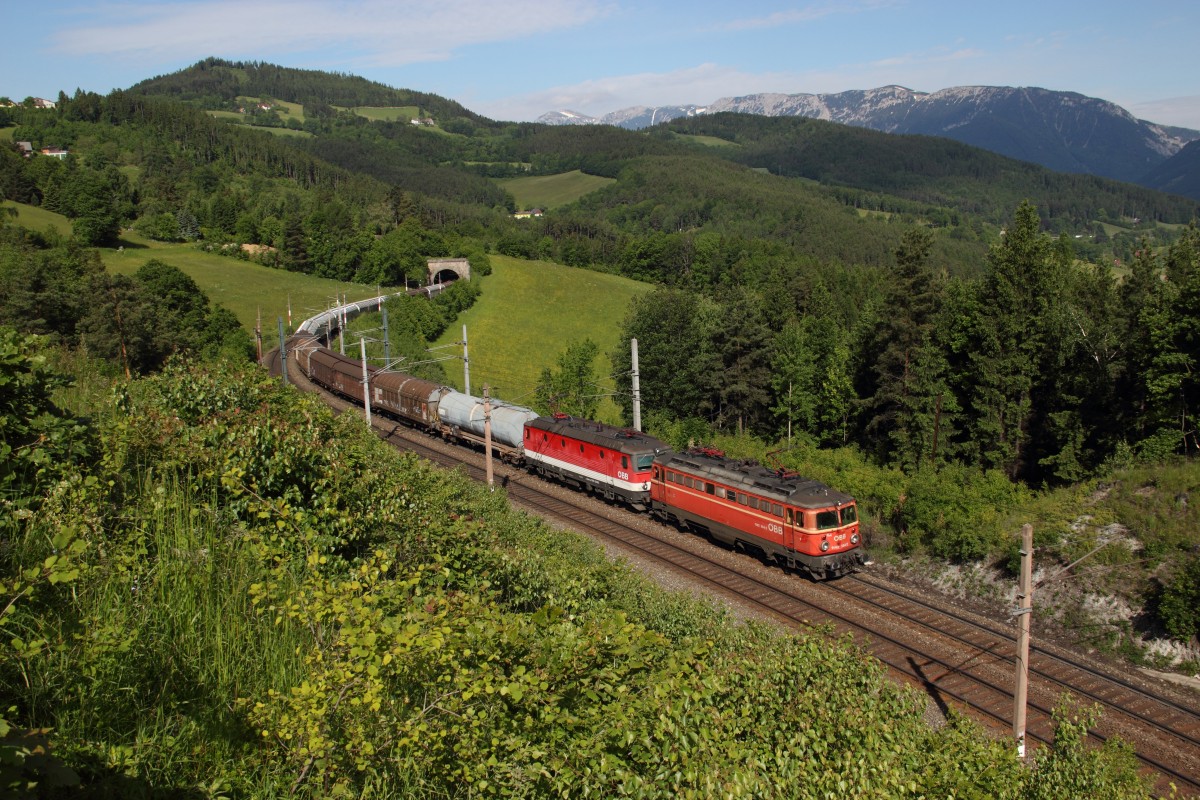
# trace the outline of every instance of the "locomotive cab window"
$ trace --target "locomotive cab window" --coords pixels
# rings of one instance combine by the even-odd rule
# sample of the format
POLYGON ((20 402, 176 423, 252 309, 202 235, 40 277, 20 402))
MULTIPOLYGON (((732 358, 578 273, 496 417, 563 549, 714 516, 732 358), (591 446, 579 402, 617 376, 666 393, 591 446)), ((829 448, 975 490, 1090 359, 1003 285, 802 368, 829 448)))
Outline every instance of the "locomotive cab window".
POLYGON ((622 469, 629 469, 629 464, 628 459, 626 456, 622 456, 621 461, 622 469))
POLYGON ((839 522, 838 519, 838 513, 836 509, 821 511, 816 514, 816 526, 818 530, 824 530, 838 527, 839 522))
POLYGON ((649 469, 653 462, 653 455, 645 454, 637 457, 637 467, 639 471, 649 469))
POLYGON ((850 524, 857 521, 856 507, 852 505, 841 509, 841 518, 842 524, 850 524))
POLYGON ((582 444, 579 445, 579 450, 582 455, 584 452, 584 445, 582 444))
POLYGON ((794 523, 793 516, 793 510, 789 507, 786 511, 786 520, 789 525, 794 523))

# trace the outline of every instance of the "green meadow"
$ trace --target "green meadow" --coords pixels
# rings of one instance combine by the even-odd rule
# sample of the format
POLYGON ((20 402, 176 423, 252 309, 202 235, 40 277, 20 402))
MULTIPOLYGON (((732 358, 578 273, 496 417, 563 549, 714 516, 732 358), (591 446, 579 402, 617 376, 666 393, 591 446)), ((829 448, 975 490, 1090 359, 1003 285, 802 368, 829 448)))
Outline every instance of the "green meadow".
POLYGON ((288 326, 289 314, 293 328, 306 318, 330 306, 340 294, 352 301, 377 296, 375 288, 266 267, 234 257, 205 252, 192 244, 170 244, 143 239, 130 231, 123 234, 124 249, 100 249, 101 257, 110 272, 130 275, 150 259, 157 259, 176 267, 191 277, 213 302, 220 304, 232 311, 247 330, 253 330, 260 311, 263 319, 264 349, 275 346, 278 341, 278 319, 288 326))
POLYGON ((703 145, 709 147, 742 147, 737 143, 729 140, 707 135, 697 135, 673 133, 672 138, 679 141, 703 145))
MULTIPOLYGON (((490 385, 493 395, 521 405, 530 405, 541 369, 553 366, 568 344, 588 338, 599 344, 600 352, 594 366, 602 390, 610 390, 614 385, 608 353, 619 345, 620 328, 632 299, 651 290, 653 286, 618 276, 538 261, 529 261, 492 255, 493 274, 483 279, 483 294, 435 344, 448 349, 436 351, 443 354, 462 353, 453 343, 461 341, 463 324, 467 325, 472 393, 479 395, 485 383, 490 385)), ((619 423, 618 407, 610 400, 604 400, 598 416, 605 422, 619 423)), ((464 389, 461 365, 446 364, 448 381, 458 389, 464 389)))
POLYGON ((72 231, 72 224, 68 218, 60 214, 45 210, 39 207, 8 201, 0 201, 0 207, 7 208, 16 208, 17 214, 16 223, 32 231, 45 232, 51 229, 64 236, 69 236, 72 231))
MULTIPOLYGON (((434 345, 447 346, 436 353, 459 356, 463 324, 468 330, 472 392, 478 395, 486 382, 496 396, 521 404, 529 404, 543 367, 553 367, 568 344, 590 338, 601 347, 594 367, 601 387, 613 388, 608 353, 619 345, 619 329, 632 299, 653 289, 650 285, 614 275, 572 268, 548 262, 523 260, 492 254, 493 274, 482 279, 483 295, 434 345)), ((339 294, 354 300, 376 296, 376 289, 267 267, 236 258, 207 252, 192 244, 155 242, 126 230, 119 248, 99 248, 100 257, 110 273, 130 275, 152 258, 179 268, 193 279, 209 298, 231 310, 246 329, 252 332, 261 311, 265 349, 277 345, 279 318, 287 325, 290 303, 292 327, 333 303, 339 294)), ((68 236, 72 227, 65 217, 29 205, 5 203, 18 209, 18 223, 35 230, 54 228, 68 236)), ((618 408, 610 399, 602 403, 599 416, 607 422, 619 422, 618 408)), ((461 364, 446 364, 449 382, 461 390, 464 386, 461 364)))
MULTIPOLYGON (((176 267, 192 278, 212 302, 218 303, 230 310, 248 331, 253 331, 260 311, 263 322, 264 348, 274 347, 278 341, 278 318, 288 324, 290 303, 292 327, 313 314, 328 307, 341 294, 353 301, 376 296, 376 288, 316 277, 263 266, 236 258, 203 251, 194 244, 158 242, 144 238, 132 231, 124 231, 119 248, 99 248, 98 252, 108 271, 115 274, 131 275, 149 260, 156 259, 176 267)), ((67 217, 28 205, 4 202, 2 206, 18 208, 17 223, 36 232, 52 228, 64 235, 71 235, 71 224, 67 217)))
POLYGON ((506 179, 498 182, 502 187, 513 195, 519 208, 526 209, 538 208, 549 209, 570 203, 591 192, 615 183, 615 179, 589 175, 577 170, 548 176, 536 176, 506 179))
POLYGON ((415 106, 406 106, 404 107, 356 107, 352 109, 353 113, 372 121, 407 121, 421 117, 420 109, 415 106))

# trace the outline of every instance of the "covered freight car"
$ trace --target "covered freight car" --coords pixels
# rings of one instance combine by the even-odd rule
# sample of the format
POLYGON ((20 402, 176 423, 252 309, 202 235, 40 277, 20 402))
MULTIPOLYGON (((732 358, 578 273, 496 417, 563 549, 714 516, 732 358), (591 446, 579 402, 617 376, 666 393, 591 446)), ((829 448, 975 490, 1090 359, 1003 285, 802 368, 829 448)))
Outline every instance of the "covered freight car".
POLYGON ((427 428, 434 427, 438 418, 438 407, 441 395, 451 390, 436 383, 399 372, 380 371, 371 377, 371 404, 377 409, 427 428))
MULTIPOLYGON (((356 361, 329 349, 317 346, 305 346, 297 351, 296 357, 303 370, 313 381, 338 394, 361 403, 363 395, 362 385, 363 379, 363 369, 361 361, 356 361)), ((372 375, 376 370, 368 366, 368 375, 372 375)))

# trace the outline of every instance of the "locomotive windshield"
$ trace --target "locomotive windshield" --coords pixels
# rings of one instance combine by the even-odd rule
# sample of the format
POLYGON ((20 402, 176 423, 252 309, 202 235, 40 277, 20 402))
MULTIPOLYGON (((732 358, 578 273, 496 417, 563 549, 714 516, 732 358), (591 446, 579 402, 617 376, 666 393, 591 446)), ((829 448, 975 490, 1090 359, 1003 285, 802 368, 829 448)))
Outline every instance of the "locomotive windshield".
POLYGON ((640 471, 648 470, 651 466, 654 458, 653 454, 645 454, 643 455, 639 455, 636 460, 637 468, 640 471))
POLYGON ((840 511, 840 522, 839 520, 839 509, 831 509, 818 512, 816 516, 816 526, 818 530, 826 530, 853 523, 857 520, 856 507, 852 505, 844 507, 840 511))

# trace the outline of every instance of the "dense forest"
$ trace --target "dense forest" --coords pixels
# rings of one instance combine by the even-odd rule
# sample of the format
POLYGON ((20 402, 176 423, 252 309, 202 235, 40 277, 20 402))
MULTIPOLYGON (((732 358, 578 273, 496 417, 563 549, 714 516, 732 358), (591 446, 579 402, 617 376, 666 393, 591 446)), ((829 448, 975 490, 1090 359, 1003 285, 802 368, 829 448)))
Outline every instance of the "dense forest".
MULTIPOLYGON (((1195 456, 1200 346, 1200 237, 1195 203, 1110 181, 1063 175, 929 137, 896 137, 819 122, 720 115, 639 131, 492 122, 442 98, 329 74, 212 59, 109 95, 60 95, 55 109, 0 108, 0 198, 65 214, 73 235, 28 231, 0 214, 0 322, 20 328, 0 334, 3 434, 3 578, 2 725, 58 728, 62 760, 32 761, 33 734, 0 750, 0 779, 81 780, 99 796, 205 784, 201 796, 355 793, 500 796, 592 793, 757 795, 799 785, 827 795, 846 774, 881 797, 959 794, 1040 798, 1042 783, 957 721, 937 732, 924 728, 915 699, 877 684, 848 649, 779 644, 760 631, 714 628, 709 611, 681 607, 598 566, 579 577, 594 555, 560 548, 522 519, 487 525, 496 504, 405 460, 382 463, 367 443, 305 403, 230 368, 253 353, 246 332, 176 267, 151 259, 130 278, 106 274, 94 248, 121 246, 129 231, 287 270, 372 285, 421 282, 427 257, 466 256, 483 276, 494 253, 622 274, 658 285, 623 320, 623 336, 640 340, 643 414, 651 430, 679 444, 735 434, 840 460, 840 480, 869 511, 868 533, 898 549, 962 562, 1006 555, 997 517, 1023 493, 1073 485, 1127 466, 1177 463, 1195 456), (494 179, 576 170, 616 181, 534 220, 513 220, 514 200, 494 179), (841 758, 781 756, 811 748, 833 735, 880 766, 869 776, 841 758), (74 414, 58 406, 70 369, 111 390, 74 414), (685 747, 673 725, 685 693, 712 727, 685 747), (764 673, 821 681, 825 699, 757 681, 715 678, 764 673), (363 106, 412 107, 438 128, 355 114, 363 106), (249 97, 302 105, 300 117, 274 107, 227 120, 249 97), (615 758, 630 745, 603 731, 636 731, 647 760, 615 758), (218 551, 237 585, 233 603, 212 577, 218 551), (68 149, 66 159, 25 155, 14 143, 68 149), (802 725, 815 716, 847 723, 817 732, 802 725), (224 368, 182 367, 180 353, 224 368), (496 764, 473 764, 490 741, 496 764), (660 783, 663 758, 680 769, 660 783), (746 731, 781 732, 765 744, 746 731), (129 742, 155 741, 156 756, 129 742)), ((1150 619, 1180 641, 1200 633, 1200 563, 1186 505, 1144 539, 1150 619)), ((1146 796, 1119 746, 1084 755, 1085 720, 1063 711, 1060 746, 1037 765, 1041 776, 1084 795, 1146 796)), ((477 279, 438 300, 392 303, 398 353, 419 353, 481 290, 477 279)), ((596 345, 567 341, 556 371, 545 370, 537 401, 584 392, 596 345)), ((629 352, 611 353, 623 398, 628 398, 629 352)), ((1066 562, 1074 545, 1050 546, 1066 562)))

